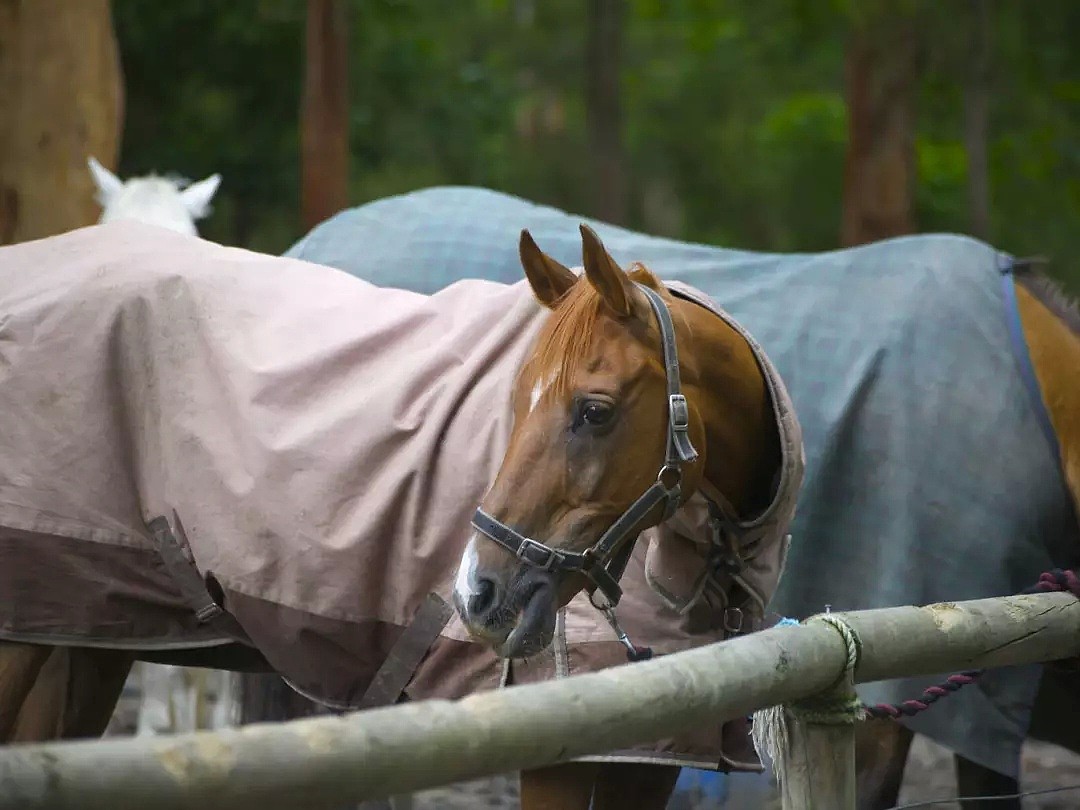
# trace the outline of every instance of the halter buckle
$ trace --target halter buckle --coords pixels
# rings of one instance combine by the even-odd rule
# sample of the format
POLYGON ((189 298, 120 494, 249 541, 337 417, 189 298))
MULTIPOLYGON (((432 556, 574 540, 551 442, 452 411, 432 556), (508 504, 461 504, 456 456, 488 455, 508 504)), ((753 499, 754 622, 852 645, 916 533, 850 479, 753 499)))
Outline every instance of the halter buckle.
POLYGON ((516 551, 515 556, 525 562, 545 571, 550 571, 565 559, 564 555, 556 550, 529 538, 524 538, 516 551), (529 555, 534 551, 539 553, 543 562, 538 561, 535 557, 529 555))
POLYGON ((687 400, 685 396, 681 394, 671 394, 669 397, 669 414, 670 426, 673 431, 682 432, 687 432, 689 428, 689 412, 687 400))

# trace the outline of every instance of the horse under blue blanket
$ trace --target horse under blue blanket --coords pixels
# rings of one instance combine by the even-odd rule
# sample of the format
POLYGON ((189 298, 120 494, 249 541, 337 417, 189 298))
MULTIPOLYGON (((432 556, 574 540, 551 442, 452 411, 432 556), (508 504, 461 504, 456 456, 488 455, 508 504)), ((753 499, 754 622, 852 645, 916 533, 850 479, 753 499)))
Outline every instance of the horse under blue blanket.
MULTIPOLYGON (((652 237, 590 221, 617 261, 642 261, 663 279, 678 279, 709 293, 759 340, 780 371, 793 398, 804 433, 807 470, 788 563, 772 609, 800 618, 824 610, 860 609, 1012 594, 1030 585, 1044 569, 1073 564, 1080 542, 1071 500, 1019 374, 1006 327, 1000 273, 1010 258, 975 239, 948 235, 914 236, 843 251, 794 255, 743 252, 652 237)), ((337 215, 308 234, 286 255, 332 266, 375 283, 429 293, 465 277, 512 283, 522 278, 516 249, 520 230, 527 227, 543 250, 569 266, 580 265, 579 217, 500 193, 474 188, 437 188, 380 200, 337 215)), ((1014 777, 1041 671, 1038 666, 998 670, 909 722, 912 727, 973 760, 1014 777)), ((897 702, 918 695, 934 678, 867 684, 858 690, 868 702, 897 702)))

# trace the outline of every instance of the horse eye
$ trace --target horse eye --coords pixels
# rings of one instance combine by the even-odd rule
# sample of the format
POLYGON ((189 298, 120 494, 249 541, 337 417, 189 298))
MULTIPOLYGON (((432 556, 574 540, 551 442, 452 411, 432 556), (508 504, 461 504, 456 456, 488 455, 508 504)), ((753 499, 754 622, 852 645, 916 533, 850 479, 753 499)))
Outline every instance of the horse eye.
POLYGON ((575 423, 575 429, 583 426, 596 427, 603 427, 610 423, 614 413, 614 408, 611 403, 594 400, 588 400, 581 403, 575 423))
POLYGON ((603 425, 609 421, 613 412, 610 406, 593 403, 589 403, 583 411, 583 419, 586 423, 597 426, 603 425))

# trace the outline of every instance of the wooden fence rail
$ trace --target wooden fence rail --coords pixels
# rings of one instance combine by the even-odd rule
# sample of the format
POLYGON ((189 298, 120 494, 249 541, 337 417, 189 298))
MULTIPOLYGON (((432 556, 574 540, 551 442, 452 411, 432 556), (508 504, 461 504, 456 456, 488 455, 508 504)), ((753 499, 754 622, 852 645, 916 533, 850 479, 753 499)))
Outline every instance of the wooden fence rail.
MULTIPOLYGON (((0 750, 0 809, 87 810, 253 808, 334 807, 346 802, 392 795, 486 775, 528 768, 676 734, 707 723, 727 720, 764 707, 795 702, 835 687, 845 673, 848 649, 838 630, 822 621, 810 621, 798 627, 782 627, 650 661, 546 683, 481 693, 457 702, 430 701, 354 714, 167 737, 17 746, 0 750)), ((853 680, 860 682, 980 667, 1027 664, 1075 655, 1080 649, 1080 603, 1072 595, 1055 593, 836 614, 854 630, 862 645, 853 680)), ((790 797, 791 807, 816 806, 813 798, 790 797)))

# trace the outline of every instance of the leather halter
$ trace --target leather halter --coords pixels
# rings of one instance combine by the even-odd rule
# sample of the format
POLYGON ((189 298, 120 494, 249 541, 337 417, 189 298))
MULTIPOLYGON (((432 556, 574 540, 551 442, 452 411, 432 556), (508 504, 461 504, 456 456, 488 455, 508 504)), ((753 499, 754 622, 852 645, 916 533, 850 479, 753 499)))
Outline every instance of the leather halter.
POLYGON ((667 383, 668 417, 665 459, 654 483, 610 526, 593 546, 580 553, 557 549, 521 534, 478 507, 471 522, 474 528, 528 564, 549 571, 582 573, 606 598, 608 604, 596 604, 594 591, 589 597, 600 610, 613 608, 621 597, 622 591, 619 582, 628 561, 642 521, 659 503, 664 505, 664 521, 672 516, 681 504, 682 465, 695 461, 698 455, 689 438, 689 413, 686 397, 682 394, 674 324, 667 305, 659 294, 639 283, 638 288, 645 294, 659 325, 667 383))

